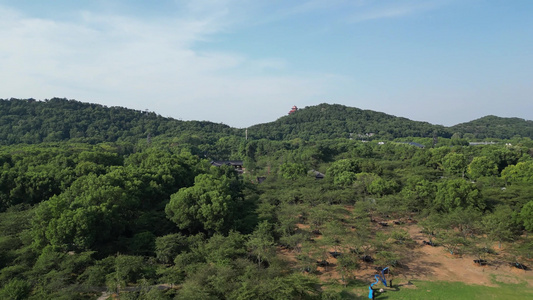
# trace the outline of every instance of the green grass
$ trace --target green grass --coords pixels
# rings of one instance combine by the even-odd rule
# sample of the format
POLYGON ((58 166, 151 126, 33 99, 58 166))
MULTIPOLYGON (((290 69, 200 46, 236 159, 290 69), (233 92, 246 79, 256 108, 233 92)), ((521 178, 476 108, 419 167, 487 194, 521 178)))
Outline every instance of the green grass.
POLYGON ((414 288, 402 286, 394 289, 387 289, 387 291, 379 295, 376 299, 447 299, 481 299, 485 300, 492 299, 533 299, 533 288, 529 287, 525 284, 510 284, 498 283, 499 287, 491 287, 476 285, 469 285, 458 282, 438 282, 412 281, 414 288))
MULTIPOLYGON (((491 287, 478 285, 469 285, 459 282, 443 282, 445 281, 436 282, 412 280, 413 285, 407 286, 394 286, 394 288, 385 288, 382 284, 377 285, 377 289, 384 288, 385 292, 377 295, 375 299, 380 300, 409 299, 407 300, 424 299, 441 299, 445 300, 454 299, 480 299, 485 300, 496 299, 500 300, 511 299, 533 299, 533 287, 529 286, 525 281, 521 283, 515 284, 505 283, 499 282, 493 278, 493 283, 499 285, 495 287, 491 287)), ((361 282, 352 282, 347 288, 343 288, 342 291, 336 290, 341 293, 343 299, 368 299, 368 286, 363 287, 361 282)), ((335 289, 332 285, 329 287, 335 289)))

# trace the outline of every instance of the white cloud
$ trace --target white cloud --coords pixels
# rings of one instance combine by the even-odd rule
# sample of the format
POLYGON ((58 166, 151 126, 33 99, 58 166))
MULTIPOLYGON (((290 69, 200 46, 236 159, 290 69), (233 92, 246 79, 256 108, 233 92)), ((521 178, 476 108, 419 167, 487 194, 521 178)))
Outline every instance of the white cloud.
MULTIPOLYGON (((295 77, 283 73, 288 64, 283 59, 272 57, 252 59, 243 54, 195 50, 198 43, 209 39, 212 35, 228 28, 227 13, 190 0, 188 9, 191 13, 181 17, 146 20, 120 15, 102 15, 90 11, 79 12, 79 21, 62 21, 26 16, 20 12, 0 7, 3 17, 0 28, 0 35, 3 39, 0 49, 0 77, 3 87, 0 97, 37 98, 65 97, 83 101, 153 110, 162 115, 186 119, 204 119, 240 126, 269 121, 280 115, 274 108, 278 105, 284 108, 297 102, 321 96, 333 81, 319 76, 306 75, 295 77), (246 108, 246 113, 237 118, 232 115, 236 107, 246 108), (281 72, 276 76, 271 75, 268 71, 281 72)), ((219 8, 227 6, 227 1, 203 1, 219 8)))
POLYGON ((383 19, 403 17, 431 10, 438 8, 454 0, 421 0, 399 1, 391 1, 387 0, 383 1, 368 0, 366 1, 362 1, 355 11, 347 20, 350 23, 355 23, 374 20, 383 19))

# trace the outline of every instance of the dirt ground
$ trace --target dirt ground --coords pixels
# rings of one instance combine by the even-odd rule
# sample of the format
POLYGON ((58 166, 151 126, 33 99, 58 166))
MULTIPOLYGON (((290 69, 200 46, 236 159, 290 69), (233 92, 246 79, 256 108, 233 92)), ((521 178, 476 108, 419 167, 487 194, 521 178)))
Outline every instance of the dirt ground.
MULTIPOLYGON (((467 284, 473 284, 489 286, 495 286, 493 278, 498 282, 509 283, 516 283, 527 282, 529 286, 533 286, 533 276, 531 271, 520 270, 502 262, 489 260, 489 265, 483 266, 473 263, 474 257, 467 255, 460 257, 452 256, 442 247, 420 246, 413 251, 412 255, 413 259, 407 264, 408 270, 405 270, 401 276, 405 278, 435 281, 456 281, 463 282, 467 284)), ((409 233, 412 239, 420 245, 427 237, 420 232, 420 227, 416 225, 410 225, 405 228, 409 233)))
MULTIPOLYGON (((497 260, 493 261, 489 260, 490 264, 486 266, 480 266, 472 261, 476 258, 468 255, 460 256, 452 256, 442 247, 423 246, 422 240, 428 240, 428 237, 421 233, 421 228, 415 224, 402 225, 402 228, 408 231, 411 237, 418 245, 415 249, 411 250, 407 256, 411 258, 409 262, 404 267, 396 269, 396 273, 393 278, 394 284, 408 286, 409 281, 413 280, 436 281, 449 281, 488 286, 498 286, 495 282, 508 283, 522 283, 526 282, 528 286, 533 287, 533 271, 530 270, 526 271, 517 269, 497 260)), ((336 259, 331 257, 327 259, 331 265, 326 269, 322 267, 318 267, 317 273, 321 282, 328 282, 332 280, 340 280, 341 276, 335 270, 336 259)), ((363 280, 368 280, 369 283, 374 281, 374 275, 376 272, 373 264, 361 263, 361 269, 354 273, 356 279, 363 280)), ((279 254, 283 256, 290 262, 296 262, 295 253, 284 249, 280 249, 279 254)))

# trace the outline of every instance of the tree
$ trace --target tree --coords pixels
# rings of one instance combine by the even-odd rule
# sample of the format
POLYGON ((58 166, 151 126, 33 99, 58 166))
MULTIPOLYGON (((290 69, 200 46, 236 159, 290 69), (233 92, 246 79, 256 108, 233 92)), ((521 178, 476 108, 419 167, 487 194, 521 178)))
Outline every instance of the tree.
MULTIPOLYGON (((220 265, 230 265, 236 258, 244 256, 246 253, 246 236, 232 230, 226 237, 218 233, 212 236, 205 245, 203 250, 205 253, 204 255, 207 262, 210 263, 220 265)), ((267 229, 271 229, 270 227, 267 229)))
POLYGON ((344 287, 346 287, 348 283, 348 275, 359 268, 360 266, 359 261, 359 257, 355 256, 356 255, 346 253, 342 255, 337 258, 337 268, 342 277, 342 282, 343 280, 344 287))
POLYGON ((501 177, 509 183, 514 183, 518 184, 522 183, 525 184, 529 184, 533 183, 533 161, 526 161, 524 162, 520 162, 515 165, 511 165, 505 168, 502 172, 501 177))
POLYGON ((428 235, 429 241, 431 243, 433 243, 433 238, 439 235, 440 232, 444 229, 446 229, 447 224, 445 224, 443 215, 437 213, 433 213, 419 223, 422 227, 422 232, 428 235))
POLYGON ((348 174, 355 174, 360 172, 361 170, 358 161, 353 159, 343 159, 336 161, 331 164, 331 165, 327 170, 327 176, 335 181, 340 176, 345 176, 348 174))
POLYGON ((409 233, 405 230, 399 229, 391 232, 391 238, 393 239, 398 243, 402 245, 408 244, 412 244, 413 240, 411 239, 409 233))
POLYGON ((479 209, 484 209, 486 205, 478 188, 473 184, 460 178, 456 179, 445 180, 437 185, 437 190, 434 205, 436 209, 443 211, 450 211, 459 207, 464 208, 471 207, 479 209))
POLYGON ((439 237, 439 244, 440 244, 446 248, 452 255, 457 254, 457 253, 461 248, 463 246, 467 243, 467 240, 462 236, 458 233, 454 231, 444 231, 439 237))
POLYGON ((332 220, 326 224, 323 234, 323 238, 329 245, 333 245, 334 251, 338 253, 338 248, 343 242, 347 233, 346 228, 340 221, 336 220, 332 220))
MULTIPOLYGON (((355 175, 357 179, 354 184, 355 190, 360 194, 367 195, 370 193, 369 188, 371 186, 372 182, 380 178, 378 175, 371 173, 362 172, 355 175)), ((371 191, 375 192, 374 190, 371 191)))
POLYGON ((467 167, 467 162, 466 158, 464 154, 452 152, 446 155, 442 160, 442 165, 444 169, 444 171, 450 174, 455 175, 462 175, 463 177, 467 167))
POLYGON ((471 207, 465 208, 458 207, 451 211, 446 214, 442 215, 442 219, 441 224, 444 229, 448 230, 453 229, 457 229, 459 234, 465 239, 478 231, 478 225, 481 219, 482 213, 477 209, 471 207))
POLYGON ((158 260, 166 264, 171 263, 174 259, 179 253, 188 249, 188 245, 187 238, 178 232, 177 234, 171 234, 161 237, 156 238, 155 245, 155 253, 158 260))
POLYGON ((322 229, 324 224, 333 217, 333 213, 331 210, 331 206, 330 206, 326 204, 319 204, 319 205, 312 207, 309 212, 309 216, 308 219, 310 224, 310 228, 315 231, 315 230, 318 231, 322 229))
MULTIPOLYGON (((495 208, 493 213, 483 216, 481 223, 482 225, 483 231, 485 231, 490 240, 499 242, 499 248, 501 248, 501 241, 512 240, 515 234, 512 232, 513 226, 513 220, 511 217, 513 213, 512 209, 508 206, 499 206, 495 208)), ((533 218, 533 215, 529 216, 533 218)))
POLYGON ((27 282, 23 280, 19 279, 12 279, 0 289, 0 297, 3 299, 19 300, 26 299, 30 293, 31 289, 31 285, 27 282))
POLYGON ((259 224, 257 228, 250 236, 246 244, 250 250, 252 254, 256 257, 258 265, 260 266, 266 258, 270 257, 273 253, 274 240, 271 234, 271 225, 266 221, 264 221, 259 224))
MULTIPOLYGON (((275 277, 272 281, 268 283, 268 298, 275 300, 298 299, 313 299, 317 297, 316 284, 316 280, 304 275, 296 273, 293 273, 287 276, 279 276, 275 277)), ((259 297, 263 299, 266 297, 259 297)))
POLYGON ((370 183, 367 187, 368 192, 372 195, 381 196, 391 194, 395 192, 398 188, 398 184, 395 181, 391 180, 386 180, 378 176, 377 177, 377 178, 370 183))
POLYGON ((344 171, 334 177, 334 183, 335 185, 347 187, 352 185, 356 180, 357 178, 356 173, 351 172, 347 171, 344 171))
POLYGON ((367 210, 369 209, 365 203, 366 202, 357 202, 354 207, 353 216, 353 225, 354 232, 346 237, 347 243, 350 248, 350 253, 361 255, 368 255, 372 246, 372 240, 371 236, 372 232, 371 227, 371 219, 370 214, 367 210))
POLYGON ((299 208, 297 205, 282 203, 277 210, 277 215, 276 230, 278 234, 282 237, 286 237, 290 236, 295 233, 297 222, 298 224, 298 217, 300 213, 299 208))
POLYGON ((197 232, 202 231, 211 233, 218 232, 227 232, 231 227, 236 201, 236 196, 231 193, 229 180, 225 175, 218 178, 210 174, 201 174, 196 177, 194 186, 180 189, 177 193, 173 194, 165 209, 168 218, 177 224, 179 228, 191 232, 197 232))
POLYGON ((434 183, 433 183, 421 176, 412 176, 407 179, 407 182, 403 189, 402 188, 401 194, 406 200, 406 204, 408 208, 412 211, 420 211, 431 206, 431 201, 434 199, 436 191, 436 187, 434 183))
POLYGON ((498 169, 497 164, 486 156, 479 156, 473 158, 472 162, 468 166, 468 170, 467 172, 470 178, 475 179, 486 176, 492 176, 498 174, 498 169))
POLYGON ((280 166, 280 173, 283 178, 291 180, 295 180, 300 177, 305 175, 307 171, 306 170, 305 166, 303 164, 293 163, 285 163, 280 166))
POLYGON ((112 239, 116 239, 123 231, 125 227, 125 214, 128 214, 130 207, 134 202, 129 199, 120 187, 114 186, 95 176, 89 176, 81 178, 67 191, 44 202, 38 207, 33 223, 34 246, 38 248, 44 247, 47 243, 66 250, 86 250, 101 246, 112 239))
POLYGON ((489 148, 486 156, 497 164, 498 168, 498 172, 502 172, 507 166, 513 165, 517 163, 521 155, 521 153, 512 150, 508 148, 501 148, 495 149, 489 148))
POLYGON ((520 212, 520 219, 522 220, 524 228, 530 232, 533 232, 533 201, 529 201, 528 203, 523 206, 520 212))
POLYGON ((120 255, 120 254, 115 257, 114 272, 110 273, 106 276, 106 283, 109 290, 116 291, 119 295, 123 288, 130 283, 135 283, 142 278, 143 272, 146 267, 147 267, 142 257, 136 256, 120 255))

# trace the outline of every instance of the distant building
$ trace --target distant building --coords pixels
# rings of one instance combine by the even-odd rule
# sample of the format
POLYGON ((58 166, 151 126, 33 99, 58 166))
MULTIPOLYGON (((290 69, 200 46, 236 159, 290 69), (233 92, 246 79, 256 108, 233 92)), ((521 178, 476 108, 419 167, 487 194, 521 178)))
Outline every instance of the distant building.
POLYGON ((326 175, 320 172, 315 170, 311 170, 311 172, 315 175, 315 179, 324 179, 325 176, 326 175))
POLYGON ((290 115, 298 110, 297 106, 295 105, 294 105, 291 110, 290 110, 288 114, 290 115))
POLYGON ((233 160, 231 161, 211 161, 211 163, 209 163, 213 166, 218 167, 225 165, 229 166, 233 166, 237 172, 241 174, 244 172, 243 161, 233 160))
POLYGON ((414 142, 410 142, 407 144, 420 148, 425 148, 425 145, 414 142))
POLYGON ((493 145, 497 143, 490 141, 492 142, 469 142, 470 147, 471 146, 478 145, 493 145))
POLYGON ((425 145, 419 143, 413 142, 397 142, 401 144, 406 144, 420 148, 425 148, 425 145))

